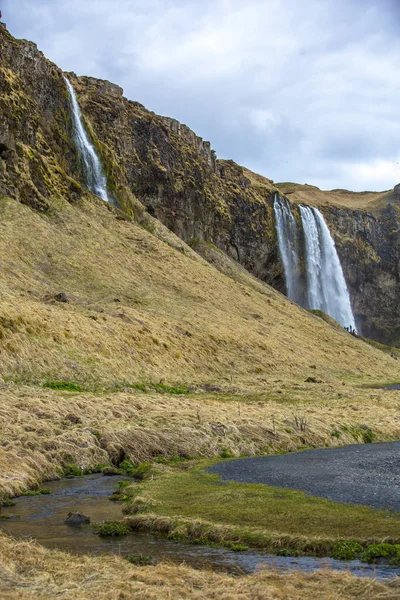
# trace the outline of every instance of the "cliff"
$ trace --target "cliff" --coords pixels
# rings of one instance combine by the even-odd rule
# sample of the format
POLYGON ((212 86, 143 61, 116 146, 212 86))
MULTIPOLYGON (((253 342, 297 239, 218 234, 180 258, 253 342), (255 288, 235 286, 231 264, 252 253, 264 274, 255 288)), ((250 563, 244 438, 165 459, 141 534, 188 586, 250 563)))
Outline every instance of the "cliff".
MULTIPOLYGON (((283 292, 284 286, 282 267, 279 260, 272 205, 277 186, 270 180, 255 174, 231 161, 219 160, 210 145, 186 126, 173 119, 156 115, 138 103, 126 99, 121 88, 112 83, 69 73, 69 77, 76 90, 86 125, 102 159, 112 196, 125 215, 141 220, 144 208, 203 256, 224 268, 216 257, 216 248, 236 261, 258 278, 283 292)), ((57 204, 81 202, 87 195, 84 185, 84 176, 74 142, 68 100, 61 70, 45 58, 33 43, 14 39, 5 29, 0 29, 1 54, 0 61, 0 194, 8 196, 45 213, 57 204)), ((396 299, 399 294, 399 271, 398 212, 395 208, 397 192, 383 193, 353 194, 339 190, 328 194, 313 187, 282 183, 278 189, 294 202, 304 202, 321 206, 335 237, 350 290, 357 320, 364 333, 384 342, 398 343, 400 339, 400 310, 396 299)))
POLYGON ((349 290, 357 323, 363 334, 370 338, 380 340, 388 344, 400 345, 400 305, 398 299, 400 295, 400 185, 388 192, 368 192, 356 193, 345 190, 322 191, 313 186, 286 183, 276 185, 294 204, 305 203, 318 207, 323 213, 334 236, 349 290))

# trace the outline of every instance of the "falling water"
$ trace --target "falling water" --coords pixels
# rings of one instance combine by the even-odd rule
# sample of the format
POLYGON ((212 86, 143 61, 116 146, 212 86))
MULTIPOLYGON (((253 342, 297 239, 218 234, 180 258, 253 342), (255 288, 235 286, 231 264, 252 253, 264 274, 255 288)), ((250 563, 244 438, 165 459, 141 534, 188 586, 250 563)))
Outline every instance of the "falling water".
POLYGON ((275 216, 279 250, 284 269, 285 280, 288 297, 294 301, 300 303, 300 298, 301 294, 300 290, 299 273, 299 253, 298 230, 296 222, 290 208, 290 204, 276 193, 274 199, 274 210, 275 216))
POLYGON ((317 208, 311 208, 315 223, 314 231, 307 231, 308 221, 303 220, 303 212, 301 212, 304 233, 306 241, 306 257, 309 280, 318 282, 311 291, 311 285, 308 286, 309 294, 310 308, 319 308, 331 316, 343 326, 350 326, 355 329, 355 321, 351 305, 350 298, 339 257, 332 237, 323 216, 317 208), (318 253, 308 250, 307 239, 313 235, 316 229, 318 233, 318 239, 313 238, 319 247, 319 264, 315 259, 318 253))
POLYGON ((304 239, 304 255, 306 287, 305 299, 302 294, 301 249, 299 242, 299 229, 288 201, 276 194, 274 200, 274 208, 279 249, 284 269, 288 297, 298 303, 308 308, 322 310, 344 326, 350 326, 355 329, 355 321, 351 306, 350 299, 343 272, 333 239, 322 215, 318 209, 306 206, 299 206, 304 239))
POLYGON ((75 138, 78 148, 84 162, 88 189, 104 200, 110 202, 107 192, 107 182, 100 161, 85 129, 82 120, 81 113, 74 89, 68 79, 64 77, 69 94, 73 117, 75 138))

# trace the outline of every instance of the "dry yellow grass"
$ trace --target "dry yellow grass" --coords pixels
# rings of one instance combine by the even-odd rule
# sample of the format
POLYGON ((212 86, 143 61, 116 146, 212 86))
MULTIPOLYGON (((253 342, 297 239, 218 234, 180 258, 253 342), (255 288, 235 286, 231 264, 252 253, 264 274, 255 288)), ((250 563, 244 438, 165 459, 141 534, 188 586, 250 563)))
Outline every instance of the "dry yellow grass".
POLYGON ((0 202, 1 233, 0 240, 0 347, 1 375, 30 380, 50 378, 97 382, 151 380, 192 384, 234 378, 236 388, 261 389, 265 380, 277 376, 300 380, 312 373, 327 380, 350 374, 384 380, 400 379, 398 362, 341 331, 337 331, 292 303, 273 290, 241 272, 239 282, 227 277, 201 259, 182 243, 180 252, 151 234, 136 224, 116 219, 115 214, 98 201, 86 202, 79 208, 67 205, 50 216, 40 215, 14 201, 2 198, 0 202), (52 302, 48 298, 63 290, 71 301, 67 304, 52 302), (311 363, 317 368, 310 371, 311 363))
POLYGON ((117 460, 122 451, 136 463, 148 460, 155 456, 218 456, 224 447, 236 455, 253 455, 260 452, 271 453, 281 450, 294 450, 305 445, 324 446, 362 442, 361 432, 357 440, 351 433, 351 426, 366 425, 374 431, 377 440, 399 439, 400 435, 400 391, 366 390, 349 385, 315 384, 287 384, 280 380, 267 384, 264 393, 242 395, 226 394, 214 395, 204 392, 182 396, 142 393, 137 391, 99 394, 65 392, 5 383, 0 391, 0 491, 11 495, 32 486, 47 478, 59 477, 54 469, 70 462, 86 467, 107 463, 112 459, 117 460), (306 419, 306 431, 301 431, 296 425, 295 416, 306 419), (350 431, 340 430, 343 425, 350 426, 350 431), (340 437, 331 434, 340 431, 340 437))
POLYGON ((352 209, 373 210, 378 206, 380 201, 387 193, 387 191, 381 192, 354 192, 342 189, 334 190, 320 190, 317 186, 287 182, 275 184, 280 192, 288 196, 292 202, 311 204, 314 206, 336 205, 352 209))
POLYGON ((15 542, 0 534, 0 553, 2 560, 0 575, 0 597, 5 600, 16 600, 64 598, 79 600, 94 598, 101 600, 127 600, 131 598, 151 600, 179 599, 228 600, 307 600, 314 598, 321 600, 344 600, 367 599, 393 600, 400 597, 400 580, 387 583, 380 583, 373 580, 352 577, 348 574, 325 571, 316 574, 280 573, 269 570, 262 570, 255 575, 244 577, 233 577, 208 571, 199 571, 183 566, 160 564, 154 567, 134 567, 118 556, 98 557, 85 556, 81 557, 44 549, 30 542, 15 542))

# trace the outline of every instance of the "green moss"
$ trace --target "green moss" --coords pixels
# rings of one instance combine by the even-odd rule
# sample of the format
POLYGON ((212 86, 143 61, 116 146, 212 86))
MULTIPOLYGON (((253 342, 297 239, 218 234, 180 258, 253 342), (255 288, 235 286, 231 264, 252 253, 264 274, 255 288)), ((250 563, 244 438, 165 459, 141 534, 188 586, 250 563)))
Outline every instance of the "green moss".
POLYGON ((56 390, 63 390, 73 392, 81 392, 86 391, 79 384, 71 382, 63 381, 47 381, 43 383, 43 387, 56 390))
POLYGON ((3 507, 10 507, 15 506, 15 502, 14 502, 7 496, 0 496, 0 508, 3 507))
POLYGON ((85 473, 83 469, 77 465, 71 463, 67 463, 66 465, 65 463, 63 474, 65 478, 70 479, 76 477, 80 477, 84 475, 85 473))
POLYGON ((389 560, 393 564, 400 564, 400 544, 395 544, 384 543, 380 544, 369 545, 363 553, 361 557, 363 562, 371 563, 375 562, 380 559, 385 559, 389 560))
POLYGON ((147 479, 152 476, 154 472, 153 465, 151 462, 141 463, 136 467, 132 464, 130 460, 126 459, 120 463, 119 468, 126 473, 126 475, 138 480, 143 480, 147 479))
MULTIPOLYGON (((273 550, 283 547, 301 552, 325 556, 334 552, 345 552, 346 546, 338 546, 337 539, 351 543, 355 542, 365 547, 367 542, 374 539, 378 542, 386 537, 392 543, 400 543, 398 514, 356 505, 338 503, 320 498, 310 496, 302 492, 256 484, 250 484, 222 481, 218 476, 209 474, 198 467, 183 470, 177 465, 165 473, 158 473, 157 478, 149 479, 134 488, 137 494, 153 502, 151 512, 158 516, 171 518, 175 524, 172 530, 187 531, 186 536, 192 539, 206 536, 213 541, 225 541, 273 550), (196 527, 196 523, 205 523, 200 532, 196 527), (220 527, 226 527, 226 531, 220 532, 220 527)), ((133 498, 125 509, 130 513, 130 505, 135 503, 133 498)))
POLYGON ((353 560, 360 556, 363 551, 363 547, 359 543, 355 542, 347 541, 339 541, 334 547, 332 553, 332 557, 336 559, 345 560, 353 560))
POLYGON ((37 490, 26 490, 20 495, 23 496, 33 496, 44 495, 48 495, 51 493, 49 489, 47 488, 40 488, 37 490))
POLYGON ((124 556, 125 560, 137 566, 148 566, 153 565, 155 564, 155 560, 150 556, 142 554, 129 554, 124 556))
POLYGON ((130 533, 129 527, 125 525, 118 521, 107 521, 102 524, 97 526, 96 531, 97 534, 102 537, 109 537, 122 536, 126 535, 130 533))
POLYGON ((156 384, 151 384, 151 386, 156 392, 176 395, 180 395, 189 393, 190 391, 188 387, 184 385, 171 386, 166 384, 160 383, 156 384))

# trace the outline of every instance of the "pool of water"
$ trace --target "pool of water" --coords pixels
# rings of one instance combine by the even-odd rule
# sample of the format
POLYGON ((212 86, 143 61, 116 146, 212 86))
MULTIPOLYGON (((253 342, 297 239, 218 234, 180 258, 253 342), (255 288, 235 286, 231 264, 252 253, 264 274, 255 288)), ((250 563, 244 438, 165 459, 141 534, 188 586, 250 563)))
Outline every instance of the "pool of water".
POLYGON ((279 570, 299 570, 303 572, 311 572, 323 568, 348 571, 356 575, 374 577, 381 579, 389 578, 400 574, 400 569, 386 565, 370 565, 354 561, 338 561, 330 558, 298 557, 279 557, 259 552, 249 551, 239 553, 223 548, 213 548, 171 541, 161 536, 138 532, 123 537, 101 538, 94 533, 91 525, 77 526, 68 526, 64 522, 69 512, 78 511, 91 518, 92 523, 107 520, 113 520, 122 518, 122 503, 111 502, 108 498, 115 489, 119 477, 109 477, 96 474, 85 477, 48 483, 51 494, 17 498, 15 507, 2 508, 2 514, 7 515, 19 514, 19 518, 14 518, 0 522, 0 529, 17 538, 33 538, 47 548, 63 550, 79 554, 117 553, 123 555, 133 553, 151 556, 157 561, 167 560, 179 563, 185 563, 196 568, 210 568, 224 571, 250 573, 264 566, 274 567, 279 570))
POLYGON ((383 389, 392 390, 400 390, 400 384, 392 384, 387 386, 386 387, 385 385, 383 389))

